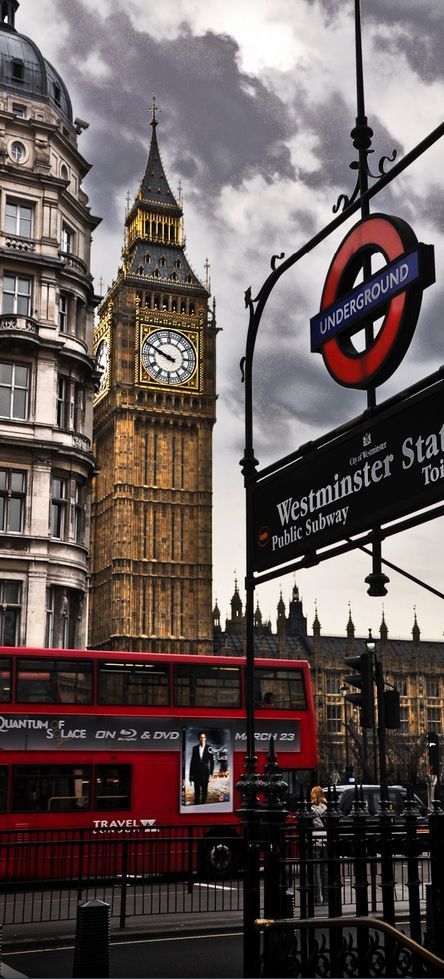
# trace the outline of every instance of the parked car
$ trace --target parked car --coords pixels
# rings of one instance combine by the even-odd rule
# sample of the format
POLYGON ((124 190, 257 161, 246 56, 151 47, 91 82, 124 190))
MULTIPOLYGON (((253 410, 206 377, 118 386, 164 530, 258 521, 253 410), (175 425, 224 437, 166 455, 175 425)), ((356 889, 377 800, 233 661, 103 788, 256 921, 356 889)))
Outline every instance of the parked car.
MULTIPOLYGON (((355 797, 355 784, 344 784, 335 786, 338 803, 338 810, 342 815, 347 816, 351 814, 353 804, 355 797)), ((390 810, 399 816, 404 811, 407 798, 407 791, 403 786, 397 785, 388 785, 388 798, 390 806, 390 810)), ((380 785, 363 785, 362 789, 364 800, 366 804, 369 815, 377 815, 380 811, 380 785)), ((428 814, 428 811, 419 797, 416 795, 413 797, 418 809, 418 814, 421 818, 421 823, 428 814)), ((324 788, 325 797, 328 798, 328 788, 324 788)))

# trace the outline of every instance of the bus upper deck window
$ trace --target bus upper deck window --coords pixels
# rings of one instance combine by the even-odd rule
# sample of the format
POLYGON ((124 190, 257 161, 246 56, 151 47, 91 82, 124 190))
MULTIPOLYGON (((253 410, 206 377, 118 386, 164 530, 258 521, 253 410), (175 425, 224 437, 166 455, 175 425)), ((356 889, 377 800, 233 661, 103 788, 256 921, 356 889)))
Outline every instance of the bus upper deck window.
POLYGON ((16 701, 26 703, 77 704, 92 704, 93 680, 93 670, 91 661, 20 658, 17 665, 16 701))
POLYGON ((241 706, 240 669, 236 667, 188 664, 174 664, 174 702, 176 706, 226 708, 237 708, 241 706))
POLYGON ((145 706, 155 707, 160 706, 167 706, 169 702, 169 691, 168 668, 166 664, 155 664, 140 662, 124 662, 111 660, 99 663, 99 703, 110 705, 145 706))
POLYGON ((307 710, 307 704, 304 677, 303 671, 299 669, 255 668, 254 692, 255 708, 278 710, 307 710))
POLYGON ((7 703, 11 701, 11 659, 4 657, 0 657, 0 703, 7 703))

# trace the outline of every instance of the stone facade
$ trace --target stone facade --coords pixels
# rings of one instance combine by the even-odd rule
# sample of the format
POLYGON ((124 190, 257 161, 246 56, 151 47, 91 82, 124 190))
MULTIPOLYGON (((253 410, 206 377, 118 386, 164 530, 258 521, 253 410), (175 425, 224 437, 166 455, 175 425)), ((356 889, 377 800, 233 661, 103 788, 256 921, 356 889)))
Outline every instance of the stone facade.
MULTIPOLYGON (((374 779, 373 731, 364 736, 360 726, 358 710, 343 697, 347 689, 343 678, 353 670, 345 664, 345 657, 357 657, 366 650, 365 638, 357 637, 350 610, 344 637, 323 635, 317 611, 314 618, 311 636, 307 630, 307 623, 298 589, 295 584, 287 610, 281 595, 277 608, 276 632, 269 622, 263 623, 259 605, 255 613, 255 655, 274 658, 307 659, 311 666, 314 698, 317 718, 320 759, 320 778, 325 785, 328 780, 342 780, 348 768, 372 783, 374 779)), ((427 732, 433 732, 441 736, 443 731, 444 689, 444 642, 422 641, 415 612, 411 639, 391 639, 383 614, 377 641, 377 655, 382 664, 386 690, 395 687, 400 695, 400 730, 387 732, 388 773, 391 781, 426 778, 428 765, 427 732)), ((236 583, 229 616, 222 630, 217 603, 213 613, 215 652, 227 655, 242 655, 244 651, 245 620, 238 588, 236 583)))
POLYGON ((94 305, 90 260, 91 233, 100 220, 92 215, 80 183, 90 167, 78 151, 79 122, 73 122, 71 103, 63 81, 32 42, 15 31, 16 0, 8 0, 1 5, 0 38, 0 239, 2 304, 0 318, 0 644, 38 646, 84 646, 86 642, 86 599, 89 532, 89 482, 93 469, 92 442, 92 402, 95 364, 91 355, 94 305))

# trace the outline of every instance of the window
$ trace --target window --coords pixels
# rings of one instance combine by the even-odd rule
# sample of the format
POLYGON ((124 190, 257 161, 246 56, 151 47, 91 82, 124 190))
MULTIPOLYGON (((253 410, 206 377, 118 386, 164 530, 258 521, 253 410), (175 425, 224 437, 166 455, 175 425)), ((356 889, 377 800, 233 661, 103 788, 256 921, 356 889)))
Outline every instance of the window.
POLYGON ((66 333, 68 332, 68 296, 64 293, 60 293, 59 298, 59 328, 61 332, 66 333))
POLYGON ((70 413, 70 379, 63 375, 58 375, 57 384, 56 422, 58 427, 62 429, 66 429, 69 428, 70 413))
POLYGON ((434 730, 438 733, 442 732, 441 731, 441 711, 440 707, 427 707, 427 723, 429 730, 434 730))
POLYGON ((68 812, 89 809, 90 805, 90 793, 91 771, 90 766, 66 765, 27 765, 13 767, 12 798, 12 811, 19 812, 68 812))
POLYGON ((84 483, 76 479, 75 487, 73 518, 74 522, 73 527, 73 534, 75 542, 79 544, 83 542, 84 538, 85 522, 85 506, 86 488, 84 483))
POLYGON ((7 646, 17 646, 19 643, 19 635, 21 604, 21 583, 16 581, 0 581, 0 645, 7 646))
POLYGON ((409 712, 407 707, 400 706, 400 733, 404 734, 408 734, 410 730, 409 719, 409 712))
POLYGON ((8 778, 8 771, 7 766, 2 765, 0 768, 0 811, 5 813, 7 806, 7 800, 8 778))
POLYGON ((255 669, 255 707, 271 707, 275 709, 306 709, 306 701, 304 679, 303 673, 299 670, 264 669, 255 669))
POLYGON ((67 529, 67 513, 68 491, 68 479, 64 477, 53 476, 52 483, 51 516, 51 536, 62 540, 66 539, 67 529))
POLYGON ((342 725, 342 705, 328 704, 326 709, 327 713, 327 731, 330 733, 340 733, 342 725))
POLYGON ((46 606, 46 629, 45 644, 47 648, 75 648, 79 645, 78 640, 78 635, 82 620, 84 596, 83 592, 76 589, 71 589, 54 585, 52 585, 47 589, 46 606))
POLYGON ((38 659, 24 658, 18 660, 17 671, 16 700, 22 703, 81 704, 92 704, 93 678, 93 664, 89 661, 38 659))
POLYGON ((31 309, 31 279, 5 273, 3 283, 3 313, 11 313, 26 316, 30 315, 31 309))
POLYGON ((11 63, 11 77, 14 82, 24 82, 24 61, 17 59, 13 59, 11 63))
POLYGON ((11 701, 11 692, 12 672, 11 659, 4 657, 0 657, 0 703, 6 703, 11 701))
POLYGON ((26 116, 26 106, 20 104, 14 103, 13 102, 12 108, 13 114, 17 117, 21 118, 25 118, 26 116))
POLYGON ((133 662, 127 663, 110 661, 99 664, 99 703, 112 705, 155 706, 166 706, 169 702, 168 665, 157 665, 133 662))
POLYGON ((236 667, 179 665, 174 666, 174 702, 176 706, 204 707, 229 707, 236 708, 241 706, 240 669, 236 667))
POLYGON ((63 252, 70 253, 74 251, 74 247, 75 235, 74 231, 64 222, 62 224, 61 249, 63 252))
POLYGON ((24 145, 19 141, 15 141, 11 144, 10 151, 10 155, 13 160, 17 163, 24 161, 26 155, 26 151, 24 145))
POLYGON ((85 393, 84 386, 76 382, 74 392, 74 418, 73 423, 75 431, 79 432, 83 431, 85 411, 85 393))
POLYGON ((340 691, 340 676, 338 673, 328 672, 327 671, 326 676, 325 684, 326 683, 325 689, 327 694, 338 695, 340 691))
POLYGON ((29 369, 25 366, 11 363, 0 362, 0 417, 15 419, 26 419, 28 414, 29 369))
POLYGON ((429 698, 438 698, 440 694, 439 687, 439 677, 426 677, 426 696, 429 698))
POLYGON ((19 533, 23 531, 25 509, 26 491, 26 473, 18 470, 6 469, 0 468, 0 532, 19 533))
POLYGON ((25 237, 31 237, 33 233, 33 206, 19 201, 14 201, 7 199, 5 209, 5 230, 9 233, 19 235, 25 237))
POLYGON ((97 765, 95 769, 94 792, 94 808, 98 810, 130 810, 130 802, 131 767, 128 765, 97 765))
POLYGON ((57 105, 61 106, 61 89, 59 85, 55 83, 53 85, 53 89, 54 99, 57 105))

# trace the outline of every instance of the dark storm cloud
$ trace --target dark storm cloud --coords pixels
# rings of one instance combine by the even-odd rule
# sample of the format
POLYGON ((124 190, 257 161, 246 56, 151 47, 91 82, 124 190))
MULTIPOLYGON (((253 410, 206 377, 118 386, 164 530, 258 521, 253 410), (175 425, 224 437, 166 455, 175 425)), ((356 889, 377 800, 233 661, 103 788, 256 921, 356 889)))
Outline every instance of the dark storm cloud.
POLYGON ((423 81, 429 82, 444 75, 442 50, 444 31, 444 12, 442 0, 427 0, 427 3, 419 3, 415 0, 393 0, 389 3, 384 0, 376 0, 365 8, 365 19, 376 26, 373 41, 374 46, 392 56, 397 55, 406 57, 411 67, 423 81), (381 22, 386 26, 384 32, 379 29, 381 22))
POLYGON ((148 139, 147 113, 153 90, 161 107, 159 137, 161 151, 169 148, 168 176, 193 181, 193 193, 202 189, 202 207, 225 182, 237 185, 246 174, 257 171, 270 180, 275 173, 285 176, 293 173, 289 153, 283 142, 289 131, 284 105, 262 83, 240 71, 237 61, 238 46, 231 37, 210 32, 196 38, 184 24, 177 38, 158 42, 148 32, 135 29, 127 15, 117 9, 104 22, 80 0, 74 0, 68 5, 59 0, 59 15, 69 30, 71 44, 64 49, 64 75, 69 87, 81 91, 83 110, 94 114, 94 123, 82 139, 82 151, 96 163, 89 182, 96 209, 109 224, 113 217, 113 194, 122 184, 137 185, 144 169, 148 139), (108 74, 97 77, 82 73, 82 64, 95 54, 107 66, 108 74))

